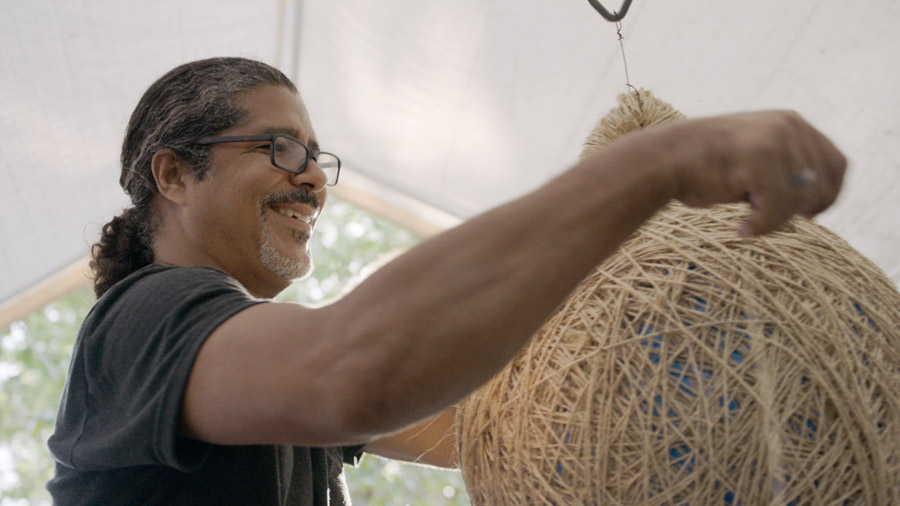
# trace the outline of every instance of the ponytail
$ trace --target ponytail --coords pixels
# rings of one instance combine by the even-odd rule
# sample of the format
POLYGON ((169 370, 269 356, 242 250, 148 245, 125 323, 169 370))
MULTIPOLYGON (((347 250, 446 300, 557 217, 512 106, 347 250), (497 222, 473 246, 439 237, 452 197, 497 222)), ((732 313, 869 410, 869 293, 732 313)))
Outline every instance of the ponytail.
POLYGON ((153 262, 152 241, 153 232, 150 222, 150 205, 144 205, 137 207, 129 207, 122 214, 103 226, 100 239, 91 249, 92 257, 90 263, 90 267, 94 274, 94 290, 98 299, 112 286, 137 270, 153 262))

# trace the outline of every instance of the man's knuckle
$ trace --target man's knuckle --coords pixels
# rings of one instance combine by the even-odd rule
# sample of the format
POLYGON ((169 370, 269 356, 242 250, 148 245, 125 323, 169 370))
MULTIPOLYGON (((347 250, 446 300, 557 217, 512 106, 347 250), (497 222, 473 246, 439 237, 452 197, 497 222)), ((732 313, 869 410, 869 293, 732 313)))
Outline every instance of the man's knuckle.
POLYGON ((797 111, 793 110, 784 110, 782 116, 782 118, 786 125, 792 128, 797 128, 807 124, 803 118, 797 111))

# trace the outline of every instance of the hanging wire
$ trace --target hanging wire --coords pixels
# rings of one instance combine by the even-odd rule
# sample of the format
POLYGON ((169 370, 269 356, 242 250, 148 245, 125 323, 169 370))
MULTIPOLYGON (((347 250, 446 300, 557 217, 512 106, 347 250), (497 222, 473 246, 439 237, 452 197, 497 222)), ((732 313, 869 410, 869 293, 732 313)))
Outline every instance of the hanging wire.
POLYGON ((642 107, 642 102, 637 88, 631 84, 628 69, 627 61, 624 48, 624 37, 622 33, 622 25, 621 21, 615 21, 618 39, 623 60, 626 82, 626 86, 632 90, 637 99, 639 107, 642 107))
POLYGON ((637 99, 639 107, 642 107, 642 102, 637 88, 631 84, 628 69, 624 46, 624 37, 622 33, 622 20, 625 16, 631 4, 632 0, 624 0, 622 5, 619 11, 610 12, 601 5, 598 0, 588 0, 592 7, 599 12, 604 19, 615 23, 620 49, 622 55, 626 81, 626 85, 635 95, 637 99))

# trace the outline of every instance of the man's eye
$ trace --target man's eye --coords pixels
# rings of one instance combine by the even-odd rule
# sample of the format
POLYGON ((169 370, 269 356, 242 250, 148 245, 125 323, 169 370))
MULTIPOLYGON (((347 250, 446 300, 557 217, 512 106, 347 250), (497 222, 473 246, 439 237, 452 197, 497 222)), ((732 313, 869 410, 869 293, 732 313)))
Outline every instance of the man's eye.
POLYGON ((257 146, 255 149, 260 150, 270 151, 271 145, 268 143, 257 146))

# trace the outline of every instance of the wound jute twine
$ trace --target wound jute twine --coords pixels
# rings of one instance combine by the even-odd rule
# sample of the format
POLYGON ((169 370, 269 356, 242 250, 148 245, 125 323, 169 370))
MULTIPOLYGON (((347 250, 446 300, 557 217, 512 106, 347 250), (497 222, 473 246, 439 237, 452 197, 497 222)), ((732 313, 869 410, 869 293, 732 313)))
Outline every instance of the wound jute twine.
MULTIPOLYGON (((512 363, 458 406, 457 437, 462 471, 473 505, 690 504, 793 505, 852 504, 900 504, 900 293, 880 270, 840 238, 812 221, 796 218, 778 232, 762 238, 742 239, 735 232, 747 206, 730 205, 698 210, 674 204, 661 211, 580 284, 512 363)), ((682 116, 645 90, 620 96, 620 104, 599 122, 585 144, 587 153, 628 132, 682 116)))

